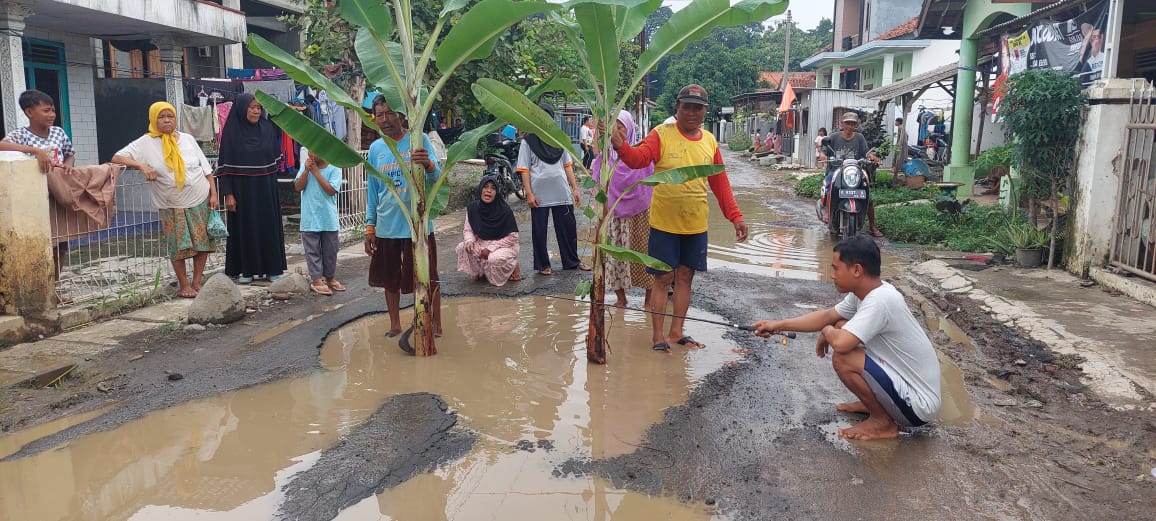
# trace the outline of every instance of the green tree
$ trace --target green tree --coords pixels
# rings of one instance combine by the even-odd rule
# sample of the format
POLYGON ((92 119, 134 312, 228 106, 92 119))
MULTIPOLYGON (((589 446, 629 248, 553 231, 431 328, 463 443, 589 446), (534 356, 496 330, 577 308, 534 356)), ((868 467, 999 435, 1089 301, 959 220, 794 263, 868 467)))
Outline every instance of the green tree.
MULTIPOLYGON (((1075 159, 1075 151, 1080 131, 1082 107, 1084 103, 1083 89, 1079 82, 1063 71, 1032 69, 1012 75, 1008 80, 1006 93, 1000 107, 1000 116, 1004 118, 1003 128, 1008 141, 1013 143, 1015 165, 1023 180, 1023 187, 1032 197, 1049 197, 1053 211, 1058 211, 1060 193, 1068 190, 1075 159)), ((1056 238, 1059 233, 1057 215, 1051 221, 1051 236, 1048 269, 1053 268, 1056 238)))
MULTIPOLYGON (((416 10, 412 0, 392 0, 389 8, 380 0, 342 0, 337 7, 339 16, 357 29, 353 47, 368 84, 379 88, 392 108, 403 111, 418 130, 432 109, 436 98, 463 65, 489 56, 498 37, 514 24, 530 16, 557 10, 560 6, 539 1, 481 0, 464 10, 470 0, 446 0, 441 10, 435 13, 428 2, 421 2, 416 10)), ((448 200, 447 174, 458 160, 474 156, 477 139, 497 128, 496 123, 471 130, 447 150, 447 160, 441 176, 430 186, 426 185, 424 169, 419 165, 402 162, 400 167, 412 192, 409 205, 400 205, 409 223, 414 249, 415 313, 412 331, 417 333, 416 355, 436 355, 434 329, 429 313, 435 289, 430 283, 429 252, 426 238, 426 223, 448 200)), ((314 122, 259 90, 256 96, 278 126, 295 139, 333 164, 344 168, 362 164, 367 172, 381 179, 398 202, 404 201, 393 183, 358 153, 314 122)), ((249 51, 285 69, 294 80, 329 92, 332 100, 355 113, 357 118, 376 129, 374 120, 355 99, 315 69, 257 35, 248 37, 249 51)), ((397 142, 379 132, 382 139, 396 157, 401 157, 397 142)))
POLYGON ((688 46, 685 52, 671 57, 663 75, 661 93, 656 101, 659 107, 672 113, 678 91, 687 84, 695 83, 705 87, 716 107, 730 105, 732 96, 755 90, 760 72, 760 62, 757 44, 762 25, 757 22, 735 27, 717 27, 704 39, 688 46))
MULTIPOLYGON (((604 129, 613 129, 618 115, 645 76, 665 55, 684 51, 689 44, 706 36, 716 27, 742 26, 763 20, 783 12, 787 6, 787 0, 745 0, 732 6, 728 0, 696 0, 671 16, 654 34, 647 49, 639 55, 636 71, 629 75, 625 75, 621 58, 621 46, 643 30, 648 16, 660 7, 661 0, 575 0, 565 5, 574 14, 572 19, 552 12, 551 19, 562 26, 583 64, 576 79, 578 84, 591 86, 578 91, 604 129), (621 88, 623 76, 627 76, 626 88, 621 88)), ((614 167, 608 160, 603 165, 594 205, 585 209, 586 215, 596 220, 593 281, 581 285, 578 293, 589 293, 592 301, 586 342, 588 361, 606 363, 604 259, 607 255, 620 260, 643 263, 664 270, 671 268, 648 255, 612 245, 606 233, 609 215, 617 201, 609 201, 607 194, 614 167)), ((548 144, 570 150, 572 146, 569 139, 546 113, 517 89, 496 80, 482 79, 473 87, 477 99, 494 115, 538 136, 548 144)), ((666 170, 639 182, 645 184, 681 183, 691 179, 717 174, 722 170, 717 164, 666 170)), ((609 157, 610 140, 607 132, 602 132, 595 144, 604 157, 609 157)))

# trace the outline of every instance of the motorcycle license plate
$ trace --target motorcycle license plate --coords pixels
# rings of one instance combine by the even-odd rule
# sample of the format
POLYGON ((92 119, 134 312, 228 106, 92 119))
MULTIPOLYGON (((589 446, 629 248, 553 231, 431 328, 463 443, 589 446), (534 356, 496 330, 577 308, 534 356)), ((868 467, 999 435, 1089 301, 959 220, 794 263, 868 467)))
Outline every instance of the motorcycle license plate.
POLYGON ((867 199, 867 194, 866 190, 860 189, 839 189, 839 197, 845 199, 867 199))

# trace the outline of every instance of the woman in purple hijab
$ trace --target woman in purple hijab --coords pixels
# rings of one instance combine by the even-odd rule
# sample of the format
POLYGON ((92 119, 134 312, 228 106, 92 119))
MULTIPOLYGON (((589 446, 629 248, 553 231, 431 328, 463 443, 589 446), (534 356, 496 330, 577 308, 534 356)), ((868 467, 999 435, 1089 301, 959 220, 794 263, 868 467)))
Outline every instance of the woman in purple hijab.
MULTIPOLYGON (((649 210, 653 188, 648 186, 640 185, 624 193, 634 183, 653 174, 653 165, 640 169, 632 169, 620 161, 616 152, 610 149, 609 162, 614 169, 609 182, 607 203, 614 208, 608 232, 614 245, 646 253, 649 236, 649 210)), ((626 290, 635 286, 645 289, 644 309, 649 309, 653 277, 645 271, 645 265, 612 259, 606 259, 606 278, 607 288, 614 291, 617 297, 616 306, 621 307, 627 305, 626 290)), ((629 112, 624 110, 619 113, 616 124, 625 128, 627 143, 636 144, 640 137, 640 130, 629 112)), ((592 174, 596 180, 600 180, 603 156, 599 154, 592 163, 592 174)))

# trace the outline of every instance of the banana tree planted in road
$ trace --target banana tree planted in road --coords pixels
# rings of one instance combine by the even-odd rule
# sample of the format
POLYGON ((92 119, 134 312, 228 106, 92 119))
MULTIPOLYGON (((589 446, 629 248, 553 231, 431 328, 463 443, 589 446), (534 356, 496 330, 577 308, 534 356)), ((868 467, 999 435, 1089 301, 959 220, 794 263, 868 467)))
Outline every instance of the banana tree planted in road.
MULTIPOLYGON (((584 68, 576 79, 580 88, 577 92, 604 128, 613 129, 619 112, 647 73, 666 55, 683 51, 687 45, 702 39, 717 27, 735 26, 762 21, 786 11, 788 0, 744 0, 733 5, 727 0, 696 0, 672 15, 668 22, 657 30, 639 59, 636 70, 625 92, 618 91, 621 70, 620 45, 633 38, 644 28, 647 17, 661 6, 661 0, 574 0, 564 4, 570 16, 550 12, 551 19, 562 26, 583 62, 584 68)), ((601 364, 606 363, 604 261, 607 256, 620 260, 642 263, 660 270, 672 269, 659 260, 642 253, 611 245, 607 230, 612 209, 618 202, 608 200, 609 185, 615 166, 609 161, 603 161, 593 207, 585 209, 587 217, 595 220, 593 281, 590 288, 591 304, 588 334, 586 340, 588 361, 601 364)), ((497 80, 483 79, 473 85, 475 95, 486 109, 499 118, 510 122, 529 133, 536 133, 546 144, 572 151, 570 140, 558 127, 550 116, 527 97, 497 80)), ((638 184, 676 184, 722 172, 722 166, 706 165, 667 170, 642 180, 638 184)), ((603 157, 609 157, 610 143, 609 132, 603 132, 595 145, 603 157)), ((586 293, 583 283, 577 293, 586 293)))
MULTIPOLYGON (((498 37, 514 24, 530 16, 558 10, 561 6, 540 1, 480 0, 467 10, 463 10, 470 0, 445 0, 435 26, 424 38, 425 46, 418 49, 412 9, 413 0, 341 0, 336 8, 344 19, 358 27, 355 48, 368 84, 382 92, 392 110, 403 112, 419 133, 439 93, 456 70, 465 63, 487 57, 491 52, 498 37)), ((409 223, 414 245, 415 313, 413 328, 416 335, 415 355, 436 355, 435 335, 430 309, 436 289, 431 283, 428 245, 425 240, 427 221, 448 203, 447 175, 457 161, 474 157, 478 139, 497 129, 500 122, 467 131, 458 142, 449 147, 442 175, 428 187, 421 165, 398 162, 412 193, 408 206, 392 181, 354 150, 313 121, 272 97, 258 91, 257 98, 278 126, 300 143, 338 167, 347 168, 361 164, 369 174, 382 179, 402 209, 409 223)), ((371 113, 329 79, 300 60, 257 35, 251 33, 246 42, 250 51, 285 70, 292 79, 327 92, 332 101, 355 111, 370 128, 378 128, 371 113)), ((400 158, 397 142, 379 130, 379 134, 394 156, 400 158)))

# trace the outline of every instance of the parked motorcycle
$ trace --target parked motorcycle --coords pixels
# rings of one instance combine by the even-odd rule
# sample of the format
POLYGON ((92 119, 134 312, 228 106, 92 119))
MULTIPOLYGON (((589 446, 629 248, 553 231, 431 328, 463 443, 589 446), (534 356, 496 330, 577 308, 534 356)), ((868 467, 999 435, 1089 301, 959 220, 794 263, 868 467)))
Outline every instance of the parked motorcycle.
POLYGON ((816 208, 818 216, 827 225, 832 236, 845 238, 858 234, 863 225, 870 202, 870 173, 876 165, 866 159, 845 159, 832 174, 826 179, 816 208))
POLYGON ((520 199, 525 200, 526 195, 521 176, 515 170, 520 142, 516 140, 512 140, 498 133, 487 135, 486 141, 487 149, 484 158, 486 165, 484 175, 492 175, 499 180, 499 194, 503 199, 512 193, 520 199))

